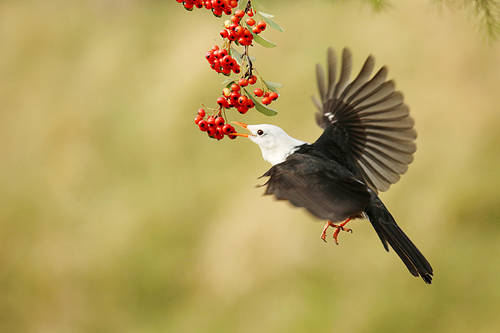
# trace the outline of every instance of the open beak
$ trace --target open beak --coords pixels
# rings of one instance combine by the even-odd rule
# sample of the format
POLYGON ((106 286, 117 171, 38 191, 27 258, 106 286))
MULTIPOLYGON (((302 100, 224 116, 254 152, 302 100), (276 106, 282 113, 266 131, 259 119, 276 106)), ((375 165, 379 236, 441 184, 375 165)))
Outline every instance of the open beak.
MULTIPOLYGON (((247 128, 247 124, 246 124, 239 122, 233 121, 232 123, 240 126, 243 127, 243 128, 248 130, 247 128)), ((232 135, 246 137, 248 138, 249 134, 245 133, 233 133, 229 134, 232 135)))

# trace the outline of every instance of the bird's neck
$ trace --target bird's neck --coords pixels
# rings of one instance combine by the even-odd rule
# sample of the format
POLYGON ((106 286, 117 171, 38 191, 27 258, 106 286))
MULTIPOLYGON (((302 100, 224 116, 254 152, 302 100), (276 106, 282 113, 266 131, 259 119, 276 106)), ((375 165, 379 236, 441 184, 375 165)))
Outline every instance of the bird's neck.
POLYGON ((301 146, 308 143, 289 137, 288 140, 277 145, 272 148, 266 148, 261 146, 262 155, 265 160, 273 165, 275 165, 284 162, 287 157, 294 152, 301 146))

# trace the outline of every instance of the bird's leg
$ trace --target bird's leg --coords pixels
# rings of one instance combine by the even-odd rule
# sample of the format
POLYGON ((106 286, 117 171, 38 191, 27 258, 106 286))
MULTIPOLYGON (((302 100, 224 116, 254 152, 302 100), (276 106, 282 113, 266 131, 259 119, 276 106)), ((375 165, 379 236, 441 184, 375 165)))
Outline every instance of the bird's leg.
POLYGON ((343 231, 351 232, 352 234, 352 230, 348 228, 344 227, 351 219, 349 217, 347 220, 339 224, 338 225, 331 222, 332 221, 327 221, 326 225, 325 226, 321 235, 321 237, 326 243, 326 234, 328 227, 332 227, 336 228, 336 229, 333 234, 334 241, 338 246, 338 240, 337 240, 339 232, 342 230, 343 231))
POLYGON ((328 242, 326 241, 327 231, 328 227, 333 226, 337 226, 330 221, 327 221, 321 235, 321 239, 325 242, 328 242))

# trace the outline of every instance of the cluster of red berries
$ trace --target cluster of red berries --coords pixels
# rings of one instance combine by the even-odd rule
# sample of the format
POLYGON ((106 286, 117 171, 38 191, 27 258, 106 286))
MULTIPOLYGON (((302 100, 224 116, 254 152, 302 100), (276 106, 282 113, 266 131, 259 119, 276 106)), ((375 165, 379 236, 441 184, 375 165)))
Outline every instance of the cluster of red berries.
POLYGON ((239 74, 241 70, 239 65, 234 58, 231 57, 226 49, 221 49, 215 44, 212 49, 207 52, 205 56, 210 65, 210 67, 218 73, 222 73, 225 75, 229 75, 232 70, 235 74, 239 74))
POLYGON ((229 124, 225 124, 225 119, 221 116, 208 116, 205 121, 206 111, 202 108, 198 110, 198 114, 195 118, 195 124, 197 124, 199 128, 202 132, 207 132, 208 136, 215 139, 222 140, 226 134, 230 139, 234 139, 238 136, 230 134, 236 133, 235 128, 229 124))
POLYGON ((258 34, 266 28, 267 24, 263 21, 256 24, 255 20, 251 17, 254 15, 253 10, 249 10, 246 14, 249 16, 246 20, 247 25, 253 28, 251 33, 250 30, 240 25, 240 22, 245 15, 245 12, 241 10, 237 10, 230 20, 225 20, 224 25, 225 29, 221 30, 220 33, 221 37, 229 40, 230 41, 235 41, 239 44, 244 46, 251 45, 254 37, 252 33, 258 34))
POLYGON ((235 139, 238 134, 232 125, 226 123, 226 109, 235 108, 240 114, 244 114, 253 108, 267 115, 273 114, 274 110, 264 107, 279 97, 276 89, 280 85, 264 81, 257 73, 252 63, 253 59, 248 55, 249 47, 255 43, 268 47, 270 42, 258 36, 269 25, 278 30, 283 30, 271 19, 272 15, 253 11, 251 0, 245 0, 246 5, 244 10, 236 10, 239 0, 175 0, 191 12, 195 8, 204 8, 212 11, 215 16, 220 17, 224 14, 231 16, 224 23, 224 28, 219 32, 223 40, 222 46, 215 45, 207 52, 205 56, 211 68, 218 73, 228 76, 232 73, 238 75, 237 79, 229 79, 225 82, 230 82, 222 91, 222 95, 217 100, 217 105, 214 109, 200 108, 194 120, 200 131, 207 132, 209 137, 220 140, 227 136, 231 139, 235 139), (234 44, 245 47, 242 55, 233 48, 234 44), (246 88, 256 83, 260 81, 262 89, 246 88), (257 22, 256 18, 259 14, 263 21, 257 22))
POLYGON ((262 97, 262 104, 267 105, 271 104, 271 103, 279 97, 279 95, 278 93, 274 91, 270 92, 264 92, 262 89, 258 88, 254 90, 254 92, 255 96, 260 97, 262 97))
POLYGON ((230 88, 223 88, 223 95, 217 99, 218 106, 226 108, 235 107, 240 114, 244 114, 248 112, 247 111, 255 106, 253 101, 244 94, 240 93, 242 87, 247 86, 251 81, 253 85, 256 81, 256 77, 251 75, 248 79, 244 78, 240 79, 237 84, 233 83, 230 88))
POLYGON ((203 7, 209 10, 212 10, 212 13, 216 16, 221 18, 222 14, 231 15, 232 13, 232 9, 238 6, 238 0, 175 0, 179 3, 183 3, 185 9, 191 11, 195 7, 199 9, 203 8, 203 7))

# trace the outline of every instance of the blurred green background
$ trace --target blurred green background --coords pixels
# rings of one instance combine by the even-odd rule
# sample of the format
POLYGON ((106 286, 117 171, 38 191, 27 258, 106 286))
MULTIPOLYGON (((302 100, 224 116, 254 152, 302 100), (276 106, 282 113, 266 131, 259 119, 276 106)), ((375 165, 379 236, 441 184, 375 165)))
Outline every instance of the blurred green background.
POLYGON ((205 10, 186 11, 174 1, 94 0, 90 1, 6 0, 0 3, 0 332, 498 332, 500 320, 500 45, 485 38, 477 22, 465 12, 435 9, 428 1, 394 1, 392 8, 377 15, 357 1, 334 5, 329 1, 262 1, 257 8, 272 13, 286 32, 265 31, 265 37, 278 43, 277 49, 252 48, 256 67, 266 79, 284 84, 281 98, 272 105, 280 114, 271 119, 252 111, 243 116, 230 112, 229 119, 251 123, 273 123, 286 129, 291 136, 312 142, 322 133, 315 123, 310 95, 316 94, 314 65, 325 62, 327 46, 352 48, 355 72, 369 54, 374 54, 378 66, 387 65, 411 109, 419 133, 417 153, 408 173, 381 197, 405 231, 428 258, 436 272, 431 287, 411 276, 394 252, 386 253, 370 224, 362 220, 353 223, 354 234, 341 234, 339 246, 319 240, 323 224, 302 211, 262 195, 257 178, 269 168, 256 145, 242 138, 217 142, 197 130, 193 120, 200 103, 214 106, 224 80, 209 68, 203 54, 218 42, 222 21, 205 10))

